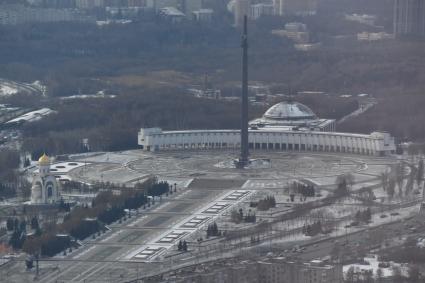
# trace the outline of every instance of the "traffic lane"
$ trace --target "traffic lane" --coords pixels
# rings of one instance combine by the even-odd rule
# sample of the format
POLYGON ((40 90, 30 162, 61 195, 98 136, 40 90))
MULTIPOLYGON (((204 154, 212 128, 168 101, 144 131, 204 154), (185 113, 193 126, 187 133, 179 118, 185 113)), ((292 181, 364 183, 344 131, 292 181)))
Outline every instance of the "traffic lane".
POLYGON ((337 239, 333 238, 314 244, 305 245, 306 250, 298 254, 299 257, 305 260, 312 260, 318 258, 322 258, 330 255, 334 248, 338 245, 342 251, 348 251, 352 248, 355 249, 360 247, 364 249, 376 248, 376 245, 380 245, 389 240, 396 238, 413 236, 413 237, 421 235, 421 232, 425 232, 425 225, 420 221, 420 217, 418 216, 402 222, 397 222, 378 227, 379 228, 369 228, 365 230, 350 234, 338 237, 337 239), (406 229, 406 227, 412 227, 416 232, 412 234, 412 230, 406 229))

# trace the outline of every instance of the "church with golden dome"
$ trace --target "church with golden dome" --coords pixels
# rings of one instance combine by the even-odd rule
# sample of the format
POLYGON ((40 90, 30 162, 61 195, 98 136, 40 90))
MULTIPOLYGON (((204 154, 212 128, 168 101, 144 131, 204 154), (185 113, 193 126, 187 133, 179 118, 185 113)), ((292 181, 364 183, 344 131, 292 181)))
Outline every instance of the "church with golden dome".
POLYGON ((51 174, 50 167, 51 164, 50 159, 45 153, 38 159, 38 165, 39 169, 38 172, 34 173, 31 191, 31 204, 54 204, 60 200, 60 191, 59 193, 60 186, 54 175, 51 174))

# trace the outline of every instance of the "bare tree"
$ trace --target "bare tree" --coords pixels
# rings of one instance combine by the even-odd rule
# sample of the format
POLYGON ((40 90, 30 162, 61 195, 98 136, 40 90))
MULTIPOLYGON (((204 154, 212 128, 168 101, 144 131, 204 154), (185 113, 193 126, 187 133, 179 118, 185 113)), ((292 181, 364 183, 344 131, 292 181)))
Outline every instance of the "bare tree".
POLYGON ((424 162, 422 158, 421 158, 418 163, 416 178, 417 183, 418 187, 421 183, 424 176, 424 162))
POLYGON ((404 166, 402 162, 400 162, 396 164, 393 169, 394 169, 394 173, 399 192, 399 195, 402 196, 404 176, 404 166))
POLYGON ((387 171, 383 171, 385 172, 382 172, 380 176, 381 178, 381 183, 384 191, 386 191, 387 190, 389 175, 387 171))
POLYGON ((391 177, 389 180, 387 189, 386 191, 389 198, 390 199, 392 199, 394 196, 396 184, 396 182, 394 178, 395 177, 391 177))
POLYGON ((377 283, 381 283, 383 280, 383 272, 381 268, 378 268, 376 272, 376 275, 377 283))

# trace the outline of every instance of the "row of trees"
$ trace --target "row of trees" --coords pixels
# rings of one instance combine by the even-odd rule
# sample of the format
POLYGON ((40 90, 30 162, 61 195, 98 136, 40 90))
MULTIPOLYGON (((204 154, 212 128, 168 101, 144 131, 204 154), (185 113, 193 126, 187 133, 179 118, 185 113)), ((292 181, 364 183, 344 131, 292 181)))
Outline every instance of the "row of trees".
POLYGON ((242 222, 251 223, 255 223, 256 221, 256 214, 250 208, 247 213, 244 213, 242 208, 238 209, 240 210, 233 209, 231 212, 230 217, 231 221, 237 224, 241 223, 242 222))
POLYGON ((170 191, 170 186, 167 182, 163 181, 161 181, 161 182, 153 184, 148 190, 148 195, 153 196, 159 196, 164 194, 168 194, 170 191))
POLYGON ((21 163, 20 157, 19 153, 15 150, 5 149, 0 150, 0 199, 7 198, 16 197, 18 190, 22 190, 24 192, 24 196, 28 195, 29 186, 29 182, 24 177, 20 175, 18 169, 21 163))
POLYGON ((19 219, 17 218, 9 218, 6 223, 8 231, 13 231, 11 236, 9 240, 9 245, 13 247, 15 249, 21 249, 26 239, 27 228, 26 230, 26 228, 27 224, 25 220, 19 221, 19 219))
POLYGON ((323 232, 322 229, 322 224, 320 220, 317 221, 311 224, 304 225, 302 231, 304 235, 309 236, 314 236, 318 234, 323 232))
MULTIPOLYGON (((27 222, 25 219, 21 221, 17 218, 9 217, 6 221, 6 227, 8 231, 12 231, 18 229, 18 227, 22 226, 25 227, 27 226, 27 222)), ((40 228, 39 221, 37 217, 35 216, 31 218, 30 223, 31 229, 35 230, 39 228, 40 228)))
POLYGON ((403 162, 396 163, 390 167, 390 171, 385 171, 381 173, 380 177, 383 190, 387 193, 389 199, 393 199, 396 194, 399 197, 407 196, 413 192, 415 180, 418 185, 422 182, 424 170, 423 160, 419 160, 417 168, 413 165, 409 166, 411 171, 407 177, 407 181, 404 186, 405 174, 405 166, 403 162))
POLYGON ((304 197, 314 197, 315 195, 315 189, 313 185, 309 184, 310 185, 295 181, 290 185, 290 188, 289 188, 292 193, 300 194, 304 197))
POLYGON ((111 190, 100 192, 92 202, 92 206, 76 207, 64 217, 63 223, 59 224, 53 223, 49 229, 44 229, 40 235, 32 237, 26 240, 23 248, 28 253, 33 254, 41 250, 42 255, 51 256, 70 246, 62 245, 70 242, 64 241, 62 237, 57 238, 57 234, 63 234, 68 235, 80 240, 103 230, 105 224, 109 224, 125 216, 125 209, 136 209, 147 204, 150 205, 145 194, 149 191, 154 192, 160 192, 165 184, 158 185, 155 181, 149 180, 147 183, 137 185, 143 189, 141 190, 120 188, 120 194, 114 194, 111 190), (51 245, 53 241, 58 245, 51 245), (157 189, 153 189, 155 185, 157 189))
POLYGON ((360 189, 357 194, 359 195, 359 197, 370 202, 370 201, 374 201, 376 198, 376 197, 372 189, 373 188, 368 187, 364 187, 360 189))
POLYGON ((216 223, 217 222, 212 222, 214 223, 209 224, 206 231, 206 236, 207 238, 211 237, 215 237, 220 235, 220 232, 216 223))
MULTIPOLYGON (((400 141, 423 141, 425 138, 425 126, 421 122, 424 118, 423 110, 421 106, 425 102, 425 98, 422 94, 422 90, 417 89, 409 93, 398 94, 397 92, 390 95, 385 95, 378 99, 378 103, 370 110, 358 116, 354 119, 349 119, 338 125, 338 128, 342 131, 362 133, 369 133, 377 129, 389 132, 393 135, 400 141), (391 113, 391 115, 385 115, 385 113, 391 113)), ((409 151, 412 153, 424 153, 424 146, 416 146, 409 151)))
POLYGON ((354 175, 350 173, 345 173, 347 174, 339 175, 337 176, 336 181, 337 188, 336 189, 334 192, 335 196, 346 196, 350 194, 350 190, 353 185, 355 180, 354 175))
MULTIPOLYGON (((18 249, 22 248, 27 238, 27 228, 28 222, 24 219, 20 220, 17 218, 13 218, 9 217, 6 222, 6 229, 9 231, 13 231, 9 239, 9 245, 13 247, 14 249, 18 249)), ((33 235, 40 236, 42 232, 41 231, 38 219, 37 217, 32 217, 30 221, 30 226, 33 231, 33 235)))
POLYGON ((187 252, 188 248, 188 246, 186 240, 180 241, 182 240, 180 240, 177 247, 178 251, 180 251, 187 252))
POLYGON ((256 203, 252 202, 250 204, 251 207, 257 207, 258 210, 266 211, 272 208, 276 207, 276 201, 274 196, 271 195, 266 197, 265 198, 260 200, 256 203))
POLYGON ((355 220, 362 223, 368 223, 370 222, 372 217, 371 210, 372 209, 368 208, 367 209, 360 211, 362 210, 358 210, 355 215, 355 220))
MULTIPOLYGON (((231 103, 220 101, 205 100, 182 94, 184 92, 173 89, 164 88, 154 91, 150 90, 130 91, 126 94, 112 99, 99 99, 71 100, 61 101, 57 103, 52 102, 51 108, 55 109, 59 113, 50 115, 35 123, 24 125, 23 130, 24 139, 23 146, 24 150, 31 153, 34 158, 48 149, 49 154, 56 155, 70 153, 82 152, 81 145, 82 139, 88 138, 91 151, 113 151, 138 148, 137 139, 134 138, 141 126, 147 127, 158 126, 164 129, 211 128, 237 128, 240 118, 237 114, 237 103, 231 103)), ((261 111, 253 111, 252 116, 259 115, 261 111)))

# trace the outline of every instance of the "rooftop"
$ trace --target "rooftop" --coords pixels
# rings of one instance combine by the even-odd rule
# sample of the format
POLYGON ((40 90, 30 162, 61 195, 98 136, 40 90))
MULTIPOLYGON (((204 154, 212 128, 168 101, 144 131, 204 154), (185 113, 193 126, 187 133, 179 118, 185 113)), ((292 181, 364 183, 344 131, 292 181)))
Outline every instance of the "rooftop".
POLYGON ((285 101, 276 104, 269 108, 262 117, 269 119, 282 120, 301 120, 316 119, 315 113, 308 107, 300 103, 296 102, 289 102, 285 101))

